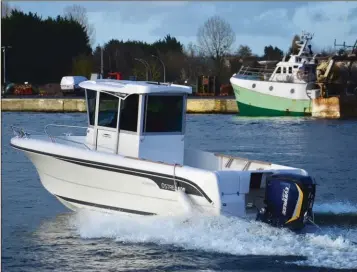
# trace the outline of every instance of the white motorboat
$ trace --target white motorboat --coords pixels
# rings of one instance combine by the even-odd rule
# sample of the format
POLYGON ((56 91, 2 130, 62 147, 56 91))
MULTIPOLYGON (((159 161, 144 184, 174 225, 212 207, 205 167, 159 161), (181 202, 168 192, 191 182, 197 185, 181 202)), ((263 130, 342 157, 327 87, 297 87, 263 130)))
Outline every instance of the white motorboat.
POLYGON ((140 215, 179 215, 186 212, 182 204, 182 195, 195 212, 207 215, 221 215, 243 217, 254 215, 257 219, 272 225, 300 229, 313 217, 312 210, 315 194, 315 183, 305 170, 271 163, 188 149, 184 147, 186 123, 186 96, 192 92, 191 87, 165 83, 102 79, 94 81, 84 81, 78 85, 85 90, 87 107, 88 127, 46 125, 44 134, 35 135, 21 128, 12 127, 16 136, 11 139, 11 145, 25 153, 36 167, 43 186, 67 207, 73 210, 85 208, 108 212, 117 212, 140 215), (84 129, 83 136, 72 135, 67 133, 63 136, 56 136, 48 131, 54 127, 70 130, 77 128, 84 129))

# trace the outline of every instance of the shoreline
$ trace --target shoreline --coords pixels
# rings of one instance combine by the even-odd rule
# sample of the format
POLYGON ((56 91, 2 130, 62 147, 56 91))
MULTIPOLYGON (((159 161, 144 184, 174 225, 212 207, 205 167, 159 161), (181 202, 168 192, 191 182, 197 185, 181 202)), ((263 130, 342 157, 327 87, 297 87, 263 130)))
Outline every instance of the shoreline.
MULTIPOLYGON (((28 98, 22 97, 24 98, 1 98, 1 110, 4 112, 55 112, 59 113, 60 112, 64 113, 69 112, 86 112, 86 104, 84 98, 28 98)), ((237 104, 235 99, 231 97, 197 97, 191 98, 190 96, 187 100, 187 108, 186 112, 192 114, 192 113, 203 114, 238 114, 239 112, 237 104)))
MULTIPOLYGON (((86 112, 86 104, 84 98, 68 97, 38 97, 34 98, 24 97, 19 98, 1 98, 1 110, 4 112, 33 112, 56 113, 86 112)), ((311 105, 311 113, 306 115, 320 119, 334 119, 357 118, 357 96, 349 97, 339 97, 321 98, 313 99, 311 105)), ((225 96, 221 97, 199 97, 188 97, 186 112, 190 114, 229 114, 234 115, 239 114, 239 109, 235 97, 229 97, 225 96)))

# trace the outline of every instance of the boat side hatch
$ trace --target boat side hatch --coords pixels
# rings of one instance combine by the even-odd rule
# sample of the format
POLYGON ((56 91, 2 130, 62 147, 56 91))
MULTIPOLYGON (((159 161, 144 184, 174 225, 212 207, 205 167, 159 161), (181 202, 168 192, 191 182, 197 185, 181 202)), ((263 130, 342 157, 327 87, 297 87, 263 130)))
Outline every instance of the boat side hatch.
POLYGON ((120 101, 119 97, 103 92, 99 94, 98 108, 97 115, 97 140, 96 144, 97 150, 110 153, 116 153, 117 149, 118 137, 118 112, 120 101))
POLYGON ((250 184, 250 189, 260 189, 261 187, 263 173, 259 173, 260 172, 256 173, 251 173, 250 184))
POLYGON ((249 193, 246 198, 246 204, 247 208, 259 208, 263 206, 264 204, 265 195, 266 181, 267 176, 268 176, 272 174, 271 172, 252 172, 250 175, 249 193))
POLYGON ((127 99, 128 95, 119 93, 109 92, 103 92, 87 89, 85 90, 86 96, 88 122, 88 126, 86 138, 86 143, 93 147, 96 150, 111 153, 117 153, 118 149, 119 127, 119 122, 121 101, 127 99))

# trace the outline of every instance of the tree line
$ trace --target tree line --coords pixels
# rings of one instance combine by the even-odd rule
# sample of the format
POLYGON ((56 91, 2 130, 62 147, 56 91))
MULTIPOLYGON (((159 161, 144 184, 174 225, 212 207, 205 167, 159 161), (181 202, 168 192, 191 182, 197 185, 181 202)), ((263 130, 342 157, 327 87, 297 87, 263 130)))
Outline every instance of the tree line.
MULTIPOLYGON (((259 56, 253 53, 248 45, 240 45, 232 54, 236 35, 229 24, 219 16, 214 16, 208 19, 197 31, 197 44, 190 43, 186 46, 169 34, 153 43, 147 43, 143 41, 125 41, 113 38, 102 46, 97 46, 92 50, 95 40, 95 30, 88 20, 85 8, 77 5, 68 6, 63 13, 55 18, 43 18, 31 12, 27 14, 18 9, 9 7, 7 3, 2 1, 2 46, 12 46, 6 50, 6 80, 13 82, 22 82, 26 81, 37 84, 52 83, 59 83, 62 77, 68 75, 80 75, 89 77, 91 73, 99 73, 101 69, 101 59, 103 59, 103 66, 104 74, 111 72, 121 72, 126 80, 130 76, 136 76, 138 80, 145 80, 147 70, 142 60, 149 65, 149 79, 155 81, 164 81, 162 61, 165 65, 166 81, 180 83, 187 82, 195 85, 197 76, 202 75, 215 75, 220 83, 228 83, 231 76, 246 60, 252 65, 259 60, 279 60, 283 58, 284 52, 277 47, 265 46, 263 55, 259 56)), ((295 36, 288 53, 296 51, 295 40, 300 37, 295 36)))
POLYGON ((39 83, 58 82, 62 76, 70 73, 73 65, 77 58, 91 56, 92 52, 89 42, 89 38, 84 27, 74 19, 61 16, 44 19, 33 13, 26 14, 14 8, 9 16, 5 16, 1 19, 2 23, 1 28, 2 42, 2 46, 12 46, 6 52, 6 78, 13 82, 22 82, 26 81, 39 83))

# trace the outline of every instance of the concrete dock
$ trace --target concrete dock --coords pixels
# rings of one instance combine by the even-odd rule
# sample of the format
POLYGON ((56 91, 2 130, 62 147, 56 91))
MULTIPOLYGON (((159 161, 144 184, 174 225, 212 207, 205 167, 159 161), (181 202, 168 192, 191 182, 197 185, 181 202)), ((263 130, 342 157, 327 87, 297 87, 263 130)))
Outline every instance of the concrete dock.
MULTIPOLYGON (((10 111, 33 112, 86 112, 86 104, 84 99, 72 98, 1 98, 1 107, 2 111, 10 111)), ((207 113, 234 114, 238 113, 238 109, 237 104, 234 98, 189 98, 187 104, 187 113, 207 113)))
MULTIPOLYGON (((56 98, 1 98, 1 111, 37 112, 86 112, 86 106, 84 98, 66 98, 58 97, 56 98)), ((311 116, 317 118, 326 119, 357 118, 357 96, 339 96, 341 97, 319 98, 313 100, 311 106, 311 116)), ((238 114, 239 110, 234 97, 189 97, 187 104, 187 113, 207 114, 211 113, 222 114, 238 114)))

